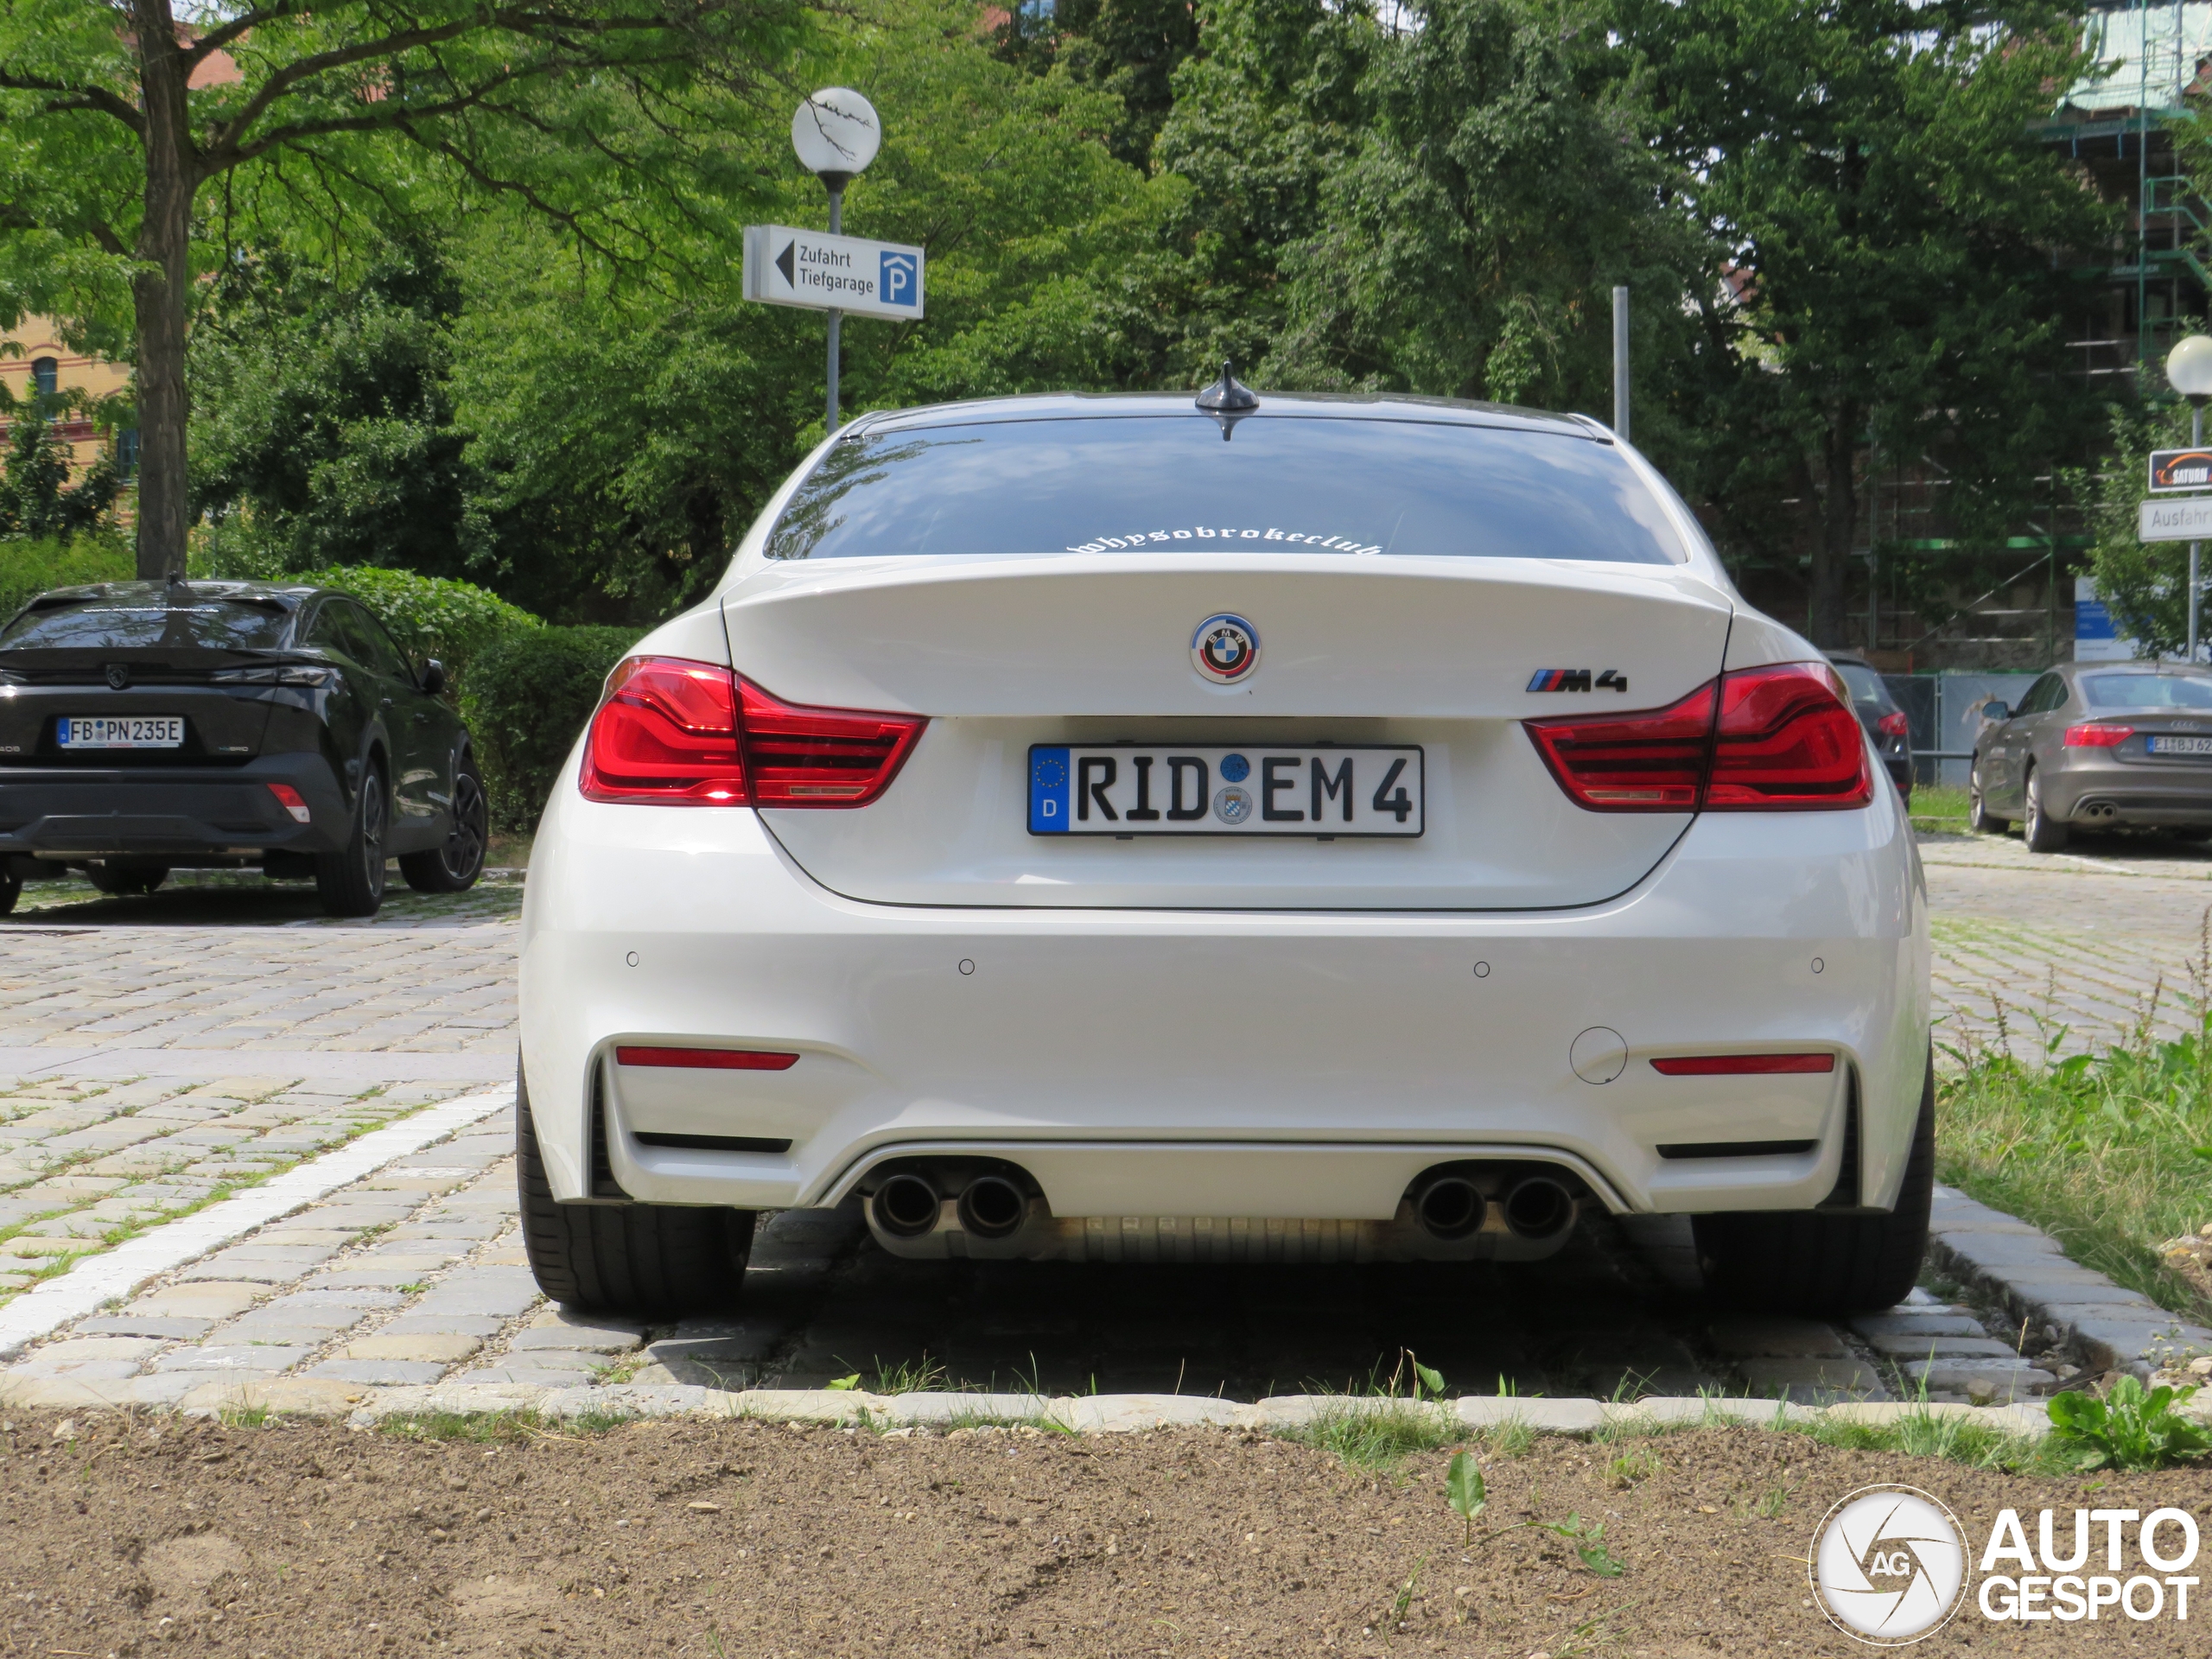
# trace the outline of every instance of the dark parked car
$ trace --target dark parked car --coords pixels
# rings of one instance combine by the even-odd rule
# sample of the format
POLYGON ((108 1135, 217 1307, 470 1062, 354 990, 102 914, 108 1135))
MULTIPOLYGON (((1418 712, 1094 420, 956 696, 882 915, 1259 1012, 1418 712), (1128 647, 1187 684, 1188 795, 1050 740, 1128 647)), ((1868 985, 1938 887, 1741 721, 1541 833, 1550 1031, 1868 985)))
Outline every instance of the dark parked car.
POLYGON ((1828 658, 1850 691, 1853 707, 1903 798, 1909 802, 1914 784, 1908 716, 1893 698, 1880 674, 1860 657, 1831 652, 1828 658))
POLYGON ((435 659, 416 670, 382 625, 353 598, 322 589, 255 582, 113 583, 51 592, 35 599, 0 630, 0 909, 14 906, 25 858, 82 868, 104 892, 151 892, 174 868, 261 868, 272 878, 314 877, 326 910, 340 916, 372 915, 381 903, 390 855, 416 890, 454 893, 473 886, 482 868, 487 830, 486 801, 467 728, 439 696, 446 676, 435 659))
POLYGON ((2157 828, 2192 841, 2212 835, 2212 671, 2147 663, 2090 663, 2056 666, 2034 682, 2015 710, 1992 702, 1975 745, 1969 782, 1969 823, 1977 830, 2000 834, 2018 817, 2031 850, 2050 853, 2066 846, 2072 828, 2157 828))

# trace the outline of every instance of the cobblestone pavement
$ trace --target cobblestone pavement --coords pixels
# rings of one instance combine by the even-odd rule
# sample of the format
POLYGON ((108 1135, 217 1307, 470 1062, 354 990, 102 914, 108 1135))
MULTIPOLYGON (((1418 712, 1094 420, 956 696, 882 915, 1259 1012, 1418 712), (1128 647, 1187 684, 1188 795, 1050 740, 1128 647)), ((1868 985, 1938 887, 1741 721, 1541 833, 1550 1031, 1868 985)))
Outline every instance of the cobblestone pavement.
POLYGON ((2024 1059, 2038 1052, 2047 1033, 2068 1052, 2126 1039, 2145 1027, 2160 1037, 2175 1036, 2192 1023, 2191 1007, 2204 991, 2207 913, 2212 907, 2212 849, 2146 837, 2083 841, 2068 854, 2029 855, 2016 836, 1923 836, 1921 848, 1930 893, 1939 1041, 1959 1049, 2009 1040, 2024 1059))
MULTIPOLYGON (((1937 1397, 2046 1391, 2055 1380, 1964 1308, 1929 1299, 1850 1326, 1728 1318, 1703 1301, 1681 1220, 1594 1218, 1554 1262, 1529 1268, 1374 1267, 1285 1269, 896 1262, 873 1248, 853 1212, 785 1212, 763 1226, 740 1317, 659 1328, 567 1316, 537 1297, 515 1234, 511 1148, 503 1115, 274 1224, 30 1349, 8 1372, 155 1402, 279 1375, 340 1389, 434 1381, 576 1383, 596 1378, 805 1387, 842 1376, 1065 1390, 1221 1392, 1240 1399, 1315 1384, 1356 1387, 1409 1346, 1466 1393, 1741 1392, 1877 1397, 1926 1382, 1937 1397)), ((305 894, 232 884, 118 901, 73 895, 0 924, 0 1294, 59 1259, 465 1087, 512 1056, 514 894, 471 908, 419 907, 369 925, 322 926, 305 894)), ((1938 936, 1937 993, 1948 1041, 1994 1034, 1994 1004, 2066 1022, 2078 1045, 2134 1025, 2163 972, 2157 1027, 2171 1030, 2212 890, 2212 855, 2152 842, 2044 860, 1995 838, 1938 837, 1923 844, 1938 936)))

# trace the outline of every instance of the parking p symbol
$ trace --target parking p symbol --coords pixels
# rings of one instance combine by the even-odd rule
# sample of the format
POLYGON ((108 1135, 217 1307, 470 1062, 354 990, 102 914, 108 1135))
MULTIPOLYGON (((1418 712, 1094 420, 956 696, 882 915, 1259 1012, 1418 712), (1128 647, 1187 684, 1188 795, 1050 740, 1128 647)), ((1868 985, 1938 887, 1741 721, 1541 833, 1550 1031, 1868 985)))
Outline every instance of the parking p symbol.
POLYGON ((887 251, 881 254, 880 291, 884 303, 911 306, 918 303, 917 261, 911 254, 887 251))

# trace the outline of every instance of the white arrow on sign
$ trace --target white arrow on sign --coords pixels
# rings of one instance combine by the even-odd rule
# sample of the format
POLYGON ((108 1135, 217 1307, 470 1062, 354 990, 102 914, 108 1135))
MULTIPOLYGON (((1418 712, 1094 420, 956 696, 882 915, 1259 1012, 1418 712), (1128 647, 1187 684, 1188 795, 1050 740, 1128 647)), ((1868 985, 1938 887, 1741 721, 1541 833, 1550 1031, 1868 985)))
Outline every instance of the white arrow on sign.
POLYGON ((925 251, 918 247, 777 226, 747 226, 744 243, 743 295, 747 300, 867 315, 918 320, 924 315, 925 251))
POLYGON ((2158 542, 2212 541, 2212 496, 2143 500, 2139 512, 2139 541, 2145 543, 2158 542))

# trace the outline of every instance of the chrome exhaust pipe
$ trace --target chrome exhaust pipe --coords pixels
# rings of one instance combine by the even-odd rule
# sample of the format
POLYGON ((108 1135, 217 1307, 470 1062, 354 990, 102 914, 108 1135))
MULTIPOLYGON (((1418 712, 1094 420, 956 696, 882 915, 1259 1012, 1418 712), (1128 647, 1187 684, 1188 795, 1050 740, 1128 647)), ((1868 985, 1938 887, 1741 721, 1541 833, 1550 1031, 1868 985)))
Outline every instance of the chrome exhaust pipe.
POLYGON ((1433 1180, 1421 1189, 1413 1203, 1415 1217, 1423 1230, 1433 1238, 1449 1241, 1467 1237, 1482 1226, 1487 1211, 1487 1199, 1471 1180, 1461 1176, 1446 1175, 1433 1180))
POLYGON ((937 1225, 942 1202, 938 1189, 925 1176, 910 1172, 901 1172, 890 1176, 876 1190, 870 1200, 873 1220, 882 1231, 896 1237, 917 1237, 930 1231, 937 1225))
POLYGON ((1014 1181, 998 1174, 982 1174, 970 1180, 963 1189, 957 1202, 957 1215, 963 1230, 977 1238, 1001 1239, 1017 1231, 1027 1214, 1027 1196, 1014 1181))
POLYGON ((1563 1235, 1574 1223, 1577 1206, 1575 1198, 1561 1182, 1547 1175, 1530 1175, 1517 1181, 1504 1199, 1504 1217, 1508 1226, 1516 1236, 1533 1242, 1546 1242, 1563 1235))

